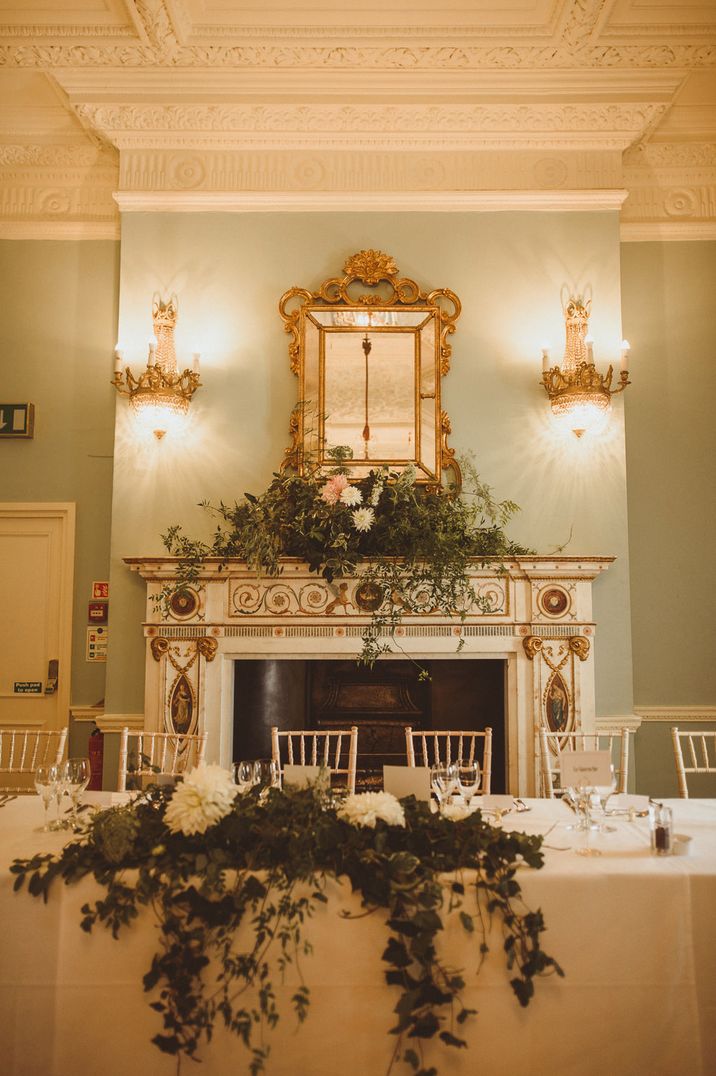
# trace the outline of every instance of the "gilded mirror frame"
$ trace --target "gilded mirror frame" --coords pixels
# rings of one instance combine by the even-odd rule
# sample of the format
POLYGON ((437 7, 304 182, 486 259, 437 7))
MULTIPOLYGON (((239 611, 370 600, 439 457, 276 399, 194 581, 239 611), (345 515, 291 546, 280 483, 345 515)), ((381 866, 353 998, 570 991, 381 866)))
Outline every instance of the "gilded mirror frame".
POLYGON ((451 472, 451 485, 460 488, 461 471, 447 440, 451 430, 450 420, 441 407, 441 380, 449 371, 452 348, 449 340, 461 311, 460 299, 448 288, 423 289, 415 280, 401 276, 392 256, 377 250, 363 250, 346 259, 342 275, 326 279, 315 292, 295 286, 282 295, 278 308, 290 337, 289 352, 291 370, 299 378, 299 400, 290 417, 291 442, 281 466, 303 475, 316 468, 328 471, 336 464, 327 451, 339 445, 350 445, 354 456, 344 464, 355 481, 382 464, 397 472, 411 465, 416 468, 416 481, 434 487, 444 484, 446 472, 451 472))

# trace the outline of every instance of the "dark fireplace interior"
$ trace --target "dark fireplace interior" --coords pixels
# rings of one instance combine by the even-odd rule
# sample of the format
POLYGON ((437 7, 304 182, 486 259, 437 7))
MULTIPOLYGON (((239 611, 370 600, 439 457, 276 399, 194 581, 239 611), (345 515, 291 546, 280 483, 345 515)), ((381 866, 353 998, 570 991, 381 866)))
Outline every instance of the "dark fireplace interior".
POLYGON ((506 661, 451 659, 420 662, 430 679, 419 679, 420 669, 411 660, 381 660, 370 670, 352 660, 287 660, 245 659, 235 661, 234 732, 234 760, 270 756, 270 727, 275 725, 282 729, 326 729, 359 727, 357 792, 381 787, 383 764, 406 764, 404 728, 480 730, 491 725, 493 732, 492 792, 499 793, 506 791, 505 708, 506 661))

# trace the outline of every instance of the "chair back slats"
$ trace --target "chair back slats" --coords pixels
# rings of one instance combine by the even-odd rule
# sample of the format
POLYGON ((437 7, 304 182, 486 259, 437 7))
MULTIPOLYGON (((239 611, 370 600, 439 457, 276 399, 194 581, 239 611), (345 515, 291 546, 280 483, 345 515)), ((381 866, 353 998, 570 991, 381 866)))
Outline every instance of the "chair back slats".
POLYGON ((56 730, 42 730, 23 728, 2 728, 0 732, 0 792, 35 791, 21 779, 33 774, 39 765, 59 764, 63 758, 67 736, 67 728, 56 730), (15 783, 7 784, 1 783, 10 777, 15 783))
POLYGON ((355 792, 357 760, 357 743, 358 729, 356 725, 348 729, 320 731, 304 730, 280 730, 275 725, 271 730, 272 757, 277 764, 282 779, 284 765, 309 765, 326 767, 333 774, 345 776, 348 792, 355 792), (348 740, 347 760, 344 743, 347 736, 348 740))
POLYGON ((118 780, 118 791, 126 791, 129 775, 132 780, 155 776, 176 776, 191 769, 204 760, 207 734, 201 733, 188 735, 154 732, 139 732, 131 734, 135 744, 132 756, 131 772, 129 766, 129 744, 130 732, 128 726, 121 729, 118 780))
POLYGON ((687 779, 687 774, 716 774, 716 731, 707 731, 697 732, 683 731, 676 727, 672 727, 671 732, 680 798, 689 798, 689 789, 687 779), (683 755, 686 750, 686 761, 683 755))
POLYGON ((483 794, 490 795, 491 781, 492 749, 492 728, 487 728, 481 731, 463 730, 415 730, 410 726, 405 726, 407 765, 413 767, 417 765, 428 767, 435 765, 449 765, 461 759, 472 762, 477 761, 481 768, 482 776, 480 790, 483 794), (478 748, 482 744, 482 757, 480 760, 478 748))
POLYGON ((541 796, 552 799, 561 789, 559 785, 559 762, 562 751, 609 750, 614 762, 618 793, 627 792, 630 729, 602 729, 591 732, 580 730, 568 732, 554 732, 539 726, 538 731, 540 766, 541 796))

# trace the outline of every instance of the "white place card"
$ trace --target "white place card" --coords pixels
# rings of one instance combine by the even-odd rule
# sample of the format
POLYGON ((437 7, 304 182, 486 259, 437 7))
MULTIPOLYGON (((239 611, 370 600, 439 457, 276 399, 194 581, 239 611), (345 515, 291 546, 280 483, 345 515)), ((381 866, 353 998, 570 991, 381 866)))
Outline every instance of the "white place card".
POLYGON ((560 756, 561 788, 606 786, 610 785, 612 779, 611 770, 611 753, 607 751, 574 751, 566 750, 560 756))
POLYGON ((400 799, 413 795, 418 801, 430 802, 430 769, 426 767, 395 766, 385 765, 383 769, 383 789, 400 799))
POLYGON ((506 811, 511 810, 514 806, 513 796, 501 794, 490 794, 486 795, 473 797, 472 804, 485 810, 502 811, 506 811))
POLYGON ((306 765, 286 764, 283 768, 283 785, 298 788, 304 788, 311 784, 315 785, 319 780, 320 773, 323 768, 317 765, 306 765))

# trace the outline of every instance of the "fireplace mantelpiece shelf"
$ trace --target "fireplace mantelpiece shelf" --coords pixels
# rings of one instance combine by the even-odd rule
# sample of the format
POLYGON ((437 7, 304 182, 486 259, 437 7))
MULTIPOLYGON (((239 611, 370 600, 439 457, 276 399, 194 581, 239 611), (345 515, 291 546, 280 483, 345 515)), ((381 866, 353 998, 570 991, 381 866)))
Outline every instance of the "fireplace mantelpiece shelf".
MULTIPOLYGON (((207 756, 229 766, 232 756, 233 704, 233 662, 245 658, 346 658, 359 653, 364 626, 369 623, 360 576, 327 582, 296 560, 285 559, 280 577, 259 577, 241 561, 207 560, 196 583, 167 610, 158 609, 155 596, 166 582, 176 578, 176 557, 130 557, 124 561, 147 582, 145 718, 146 728, 187 731, 197 727, 208 732, 207 756)), ((534 791, 536 775, 535 728, 539 723, 555 728, 593 728, 595 724, 592 583, 613 561, 614 557, 520 557, 493 565, 476 563, 470 575, 476 593, 490 598, 492 612, 470 609, 463 620, 429 612, 406 615, 396 630, 397 656, 421 658, 506 659, 506 733, 509 787, 514 794, 527 795, 534 791)))

